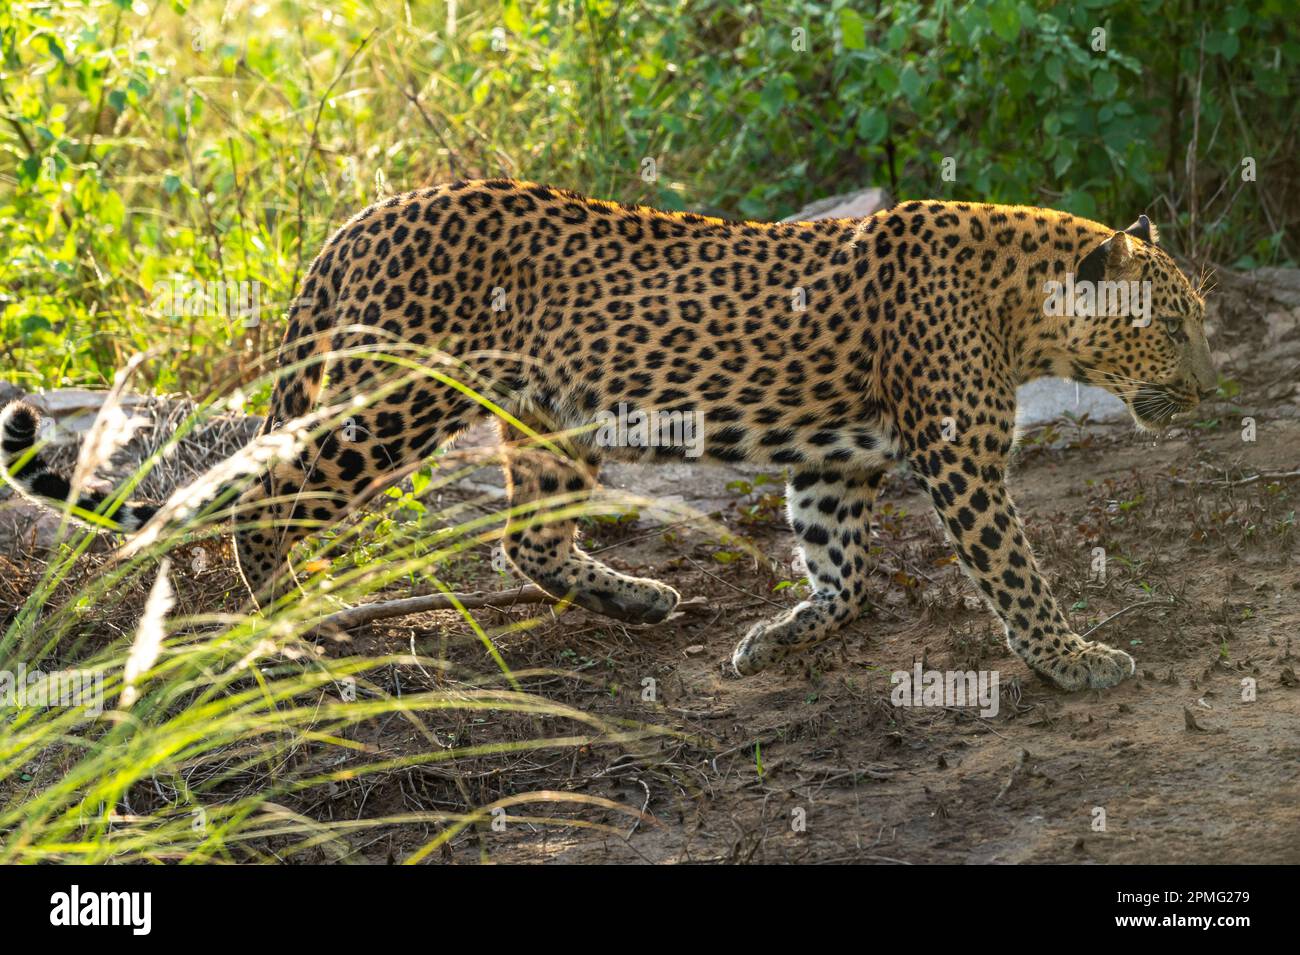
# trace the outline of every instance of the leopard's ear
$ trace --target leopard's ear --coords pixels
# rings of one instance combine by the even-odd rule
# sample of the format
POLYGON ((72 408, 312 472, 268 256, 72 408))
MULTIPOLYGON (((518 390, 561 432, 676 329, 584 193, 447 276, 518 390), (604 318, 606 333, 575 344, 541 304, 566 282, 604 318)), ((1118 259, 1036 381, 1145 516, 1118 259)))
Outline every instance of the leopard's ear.
POLYGON ((1146 215, 1141 215, 1138 220, 1125 230, 1126 234, 1133 236, 1153 245, 1158 244, 1158 232, 1155 226, 1146 215))
POLYGON ((1114 275, 1124 269, 1131 261, 1133 256, 1134 243, 1129 231, 1115 233, 1091 251, 1079 264, 1076 271, 1076 280, 1084 280, 1092 282, 1100 282, 1108 275, 1114 275))

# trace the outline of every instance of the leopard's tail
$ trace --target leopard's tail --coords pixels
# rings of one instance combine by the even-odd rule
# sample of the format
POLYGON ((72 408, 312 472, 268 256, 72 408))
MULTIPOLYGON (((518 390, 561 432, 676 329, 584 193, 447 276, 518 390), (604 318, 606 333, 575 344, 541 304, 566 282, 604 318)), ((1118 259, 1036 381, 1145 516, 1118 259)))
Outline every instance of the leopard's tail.
POLYGON ((113 495, 100 491, 82 490, 75 500, 70 500, 73 488, 69 477, 52 467, 36 448, 41 416, 35 408, 23 401, 12 401, 0 413, 0 470, 7 481, 23 496, 43 506, 63 512, 79 524, 97 529, 131 533, 143 526, 158 510, 159 504, 133 501, 122 503, 110 518, 93 521, 84 516, 95 512, 113 495))
MULTIPOLYGON (((109 518, 97 512, 116 493, 82 489, 73 500, 72 480, 41 455, 37 440, 42 417, 38 409, 20 400, 11 402, 0 411, 0 474, 20 495, 40 505, 63 513, 80 525, 125 534, 137 532, 168 504, 164 502, 128 501, 121 503, 109 518)), ((306 360, 326 353, 329 321, 316 321, 322 311, 330 308, 332 301, 318 258, 311 269, 303 295, 296 300, 290 312, 290 324, 280 350, 279 362, 282 367, 296 362, 277 378, 270 412, 261 430, 265 434, 289 419, 304 415, 316 400, 321 388, 323 362, 306 360)), ((228 495, 237 482, 229 481, 216 486, 198 502, 186 502, 185 512, 191 514, 228 495)), ((270 484, 270 470, 263 477, 263 484, 270 484)))

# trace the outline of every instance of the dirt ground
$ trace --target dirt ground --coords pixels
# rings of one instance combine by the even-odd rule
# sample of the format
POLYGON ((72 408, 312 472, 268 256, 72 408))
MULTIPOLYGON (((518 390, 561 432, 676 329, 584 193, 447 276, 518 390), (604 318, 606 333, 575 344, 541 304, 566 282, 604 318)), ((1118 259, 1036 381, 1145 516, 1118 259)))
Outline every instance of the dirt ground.
MULTIPOLYGON (((592 523, 585 544, 614 566, 667 581, 705 607, 656 626, 628 627, 579 610, 486 609, 476 615, 486 628, 536 616, 538 626, 502 635, 497 646, 513 670, 544 669, 524 687, 594 714, 672 730, 649 741, 483 757, 453 773, 424 767, 381 775, 300 809, 332 818, 465 807, 466 789, 476 803, 545 790, 605 797, 650 817, 556 804, 510 811, 573 821, 545 824, 518 819, 461 833, 437 858, 447 862, 497 862, 1300 863, 1300 551, 1295 522, 1300 490, 1300 303, 1235 278, 1216 299, 1211 337, 1228 390, 1196 423, 1161 436, 1137 434, 1129 423, 1064 422, 1025 433, 1010 483, 1041 565, 1076 628, 1133 654, 1138 676, 1106 692, 1063 693, 1036 677, 1003 644, 999 626, 955 563, 924 497, 906 474, 894 475, 878 505, 872 612, 816 651, 745 680, 729 675, 724 663, 749 625, 794 603, 791 537, 779 509, 780 484, 736 485, 737 471, 699 467, 677 491, 766 555, 764 560, 704 529, 704 521, 592 523), (1001 681, 998 714, 985 718, 971 708, 899 708, 891 703, 891 673, 923 668, 997 670, 1001 681), (1107 552, 1105 580, 1092 574, 1096 547, 1107 552)), ((405 653, 413 647, 483 673, 492 669, 481 644, 455 613, 446 610, 366 626, 326 652, 405 653)), ((356 848, 366 862, 397 859, 429 838, 431 829, 396 827, 356 848)), ((510 739, 517 729, 508 719, 460 717, 438 730, 462 743, 510 739)), ((400 757, 429 743, 386 720, 357 733, 382 756, 400 757)), ((487 547, 456 567, 458 589, 502 589, 487 547)), ((427 674, 394 667, 394 687, 420 688, 427 674)), ((496 479, 486 473, 454 493, 479 496, 496 479)), ((637 491, 639 470, 625 467, 613 481, 637 491)))
MULTIPOLYGON (((715 542, 690 535, 634 537, 603 555, 617 566, 652 573, 690 596, 704 595, 716 612, 655 627, 625 628, 577 610, 500 644, 511 667, 586 665, 585 680, 550 682, 546 695, 610 716, 668 724, 693 737, 646 753, 563 762, 541 788, 576 790, 645 807, 662 825, 640 826, 628 841, 553 830, 491 834, 490 854, 499 861, 554 861, 1300 862, 1300 639, 1300 570, 1294 536, 1295 488, 1271 491, 1261 482, 1222 488, 1174 483, 1218 476, 1205 463, 1218 460, 1230 476, 1293 468, 1300 456, 1300 421, 1278 420, 1271 439, 1243 448, 1236 433, 1182 436, 1151 445, 1119 433, 1093 439, 1088 447, 1025 456, 1014 484, 1036 549, 1079 631, 1130 606, 1094 635, 1135 655, 1140 675, 1107 692, 1063 693, 1039 680, 1001 644, 998 628, 946 551, 923 496, 902 480, 887 495, 876 613, 812 655, 748 679, 729 678, 722 665, 738 636, 782 601, 769 594, 777 579, 752 561, 718 564, 715 542), (889 675, 918 661, 928 669, 997 669, 1002 676, 1001 711, 987 720, 968 710, 894 707, 889 675), (1103 584, 1088 578, 1091 549, 1100 540, 1119 568, 1103 584), (646 677, 657 681, 657 707, 640 699, 646 677), (1243 702, 1244 678, 1256 680, 1256 700, 1243 702), (1105 811, 1105 831, 1094 830, 1096 806, 1105 811)), ((447 613, 360 635, 361 647, 396 652, 455 623, 447 613)), ((770 554, 789 554, 791 537, 777 525, 749 535, 770 554)))
MULTIPOLYGON (((1300 330, 1277 304, 1250 286, 1226 289, 1213 313, 1212 341, 1232 398, 1206 406, 1197 423, 1164 436, 1139 435, 1129 423, 1062 423, 1024 436, 1011 485, 1041 563, 1080 633, 1105 620, 1093 637, 1128 650, 1138 662, 1138 676, 1111 690, 1064 693, 1034 676, 1002 643, 999 626, 954 562, 923 495, 907 476, 895 475, 877 510, 875 612, 814 653, 741 681, 723 665, 746 628, 794 600, 778 583, 788 577, 793 540, 771 496, 781 486, 734 487, 735 472, 700 467, 679 491, 690 501, 730 500, 713 515, 772 560, 756 561, 690 526, 593 526, 587 546, 618 568, 663 579, 710 608, 657 626, 629 628, 581 611, 542 615, 543 626, 504 638, 500 648, 511 667, 579 668, 583 679, 542 680, 538 692, 603 715, 666 725, 685 735, 642 750, 584 752, 576 759, 520 764, 516 780, 500 767, 484 767, 484 795, 495 799, 520 785, 605 796, 652 815, 658 824, 635 824, 613 814, 575 813, 619 828, 619 835, 514 824, 459 839, 445 859, 556 862, 1221 863, 1300 862, 1300 562, 1295 521, 1300 489, 1300 330), (890 703, 891 674, 919 662, 927 669, 994 669, 1001 674, 1000 712, 983 719, 972 709, 900 708, 890 703), (1094 547, 1109 557, 1104 583, 1090 574, 1094 547), (1242 439, 1245 418, 1255 419, 1254 441, 1242 439), (654 679, 655 702, 643 700, 646 678, 654 679)), ((356 633, 361 648, 392 651, 459 633, 454 653, 483 654, 450 612, 356 633)), ((614 478, 631 489, 663 482, 625 467, 614 478)), ((400 785, 389 808, 412 804, 400 785)), ((489 573, 463 585, 501 586, 489 573)))

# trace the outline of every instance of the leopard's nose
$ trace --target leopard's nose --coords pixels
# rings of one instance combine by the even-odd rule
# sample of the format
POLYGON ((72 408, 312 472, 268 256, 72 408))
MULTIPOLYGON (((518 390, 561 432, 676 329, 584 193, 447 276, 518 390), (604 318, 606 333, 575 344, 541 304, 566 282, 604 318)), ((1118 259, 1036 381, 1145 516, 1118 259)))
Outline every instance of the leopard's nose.
POLYGON ((1217 394, 1217 387, 1201 388, 1198 393, 1198 397, 1200 401, 1206 401, 1213 397, 1217 394))

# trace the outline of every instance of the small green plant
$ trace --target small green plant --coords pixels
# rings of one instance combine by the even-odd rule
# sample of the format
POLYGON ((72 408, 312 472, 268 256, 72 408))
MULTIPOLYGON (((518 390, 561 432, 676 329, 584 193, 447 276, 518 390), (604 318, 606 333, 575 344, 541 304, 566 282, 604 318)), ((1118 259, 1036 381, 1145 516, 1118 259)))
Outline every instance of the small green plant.
POLYGON ((783 484, 779 479, 765 474, 759 474, 754 477, 752 481, 743 479, 733 480, 726 485, 727 490, 741 500, 736 501, 737 514, 741 524, 752 526, 778 524, 784 522, 785 498, 782 492, 783 484), (773 487, 777 490, 763 490, 773 487))

